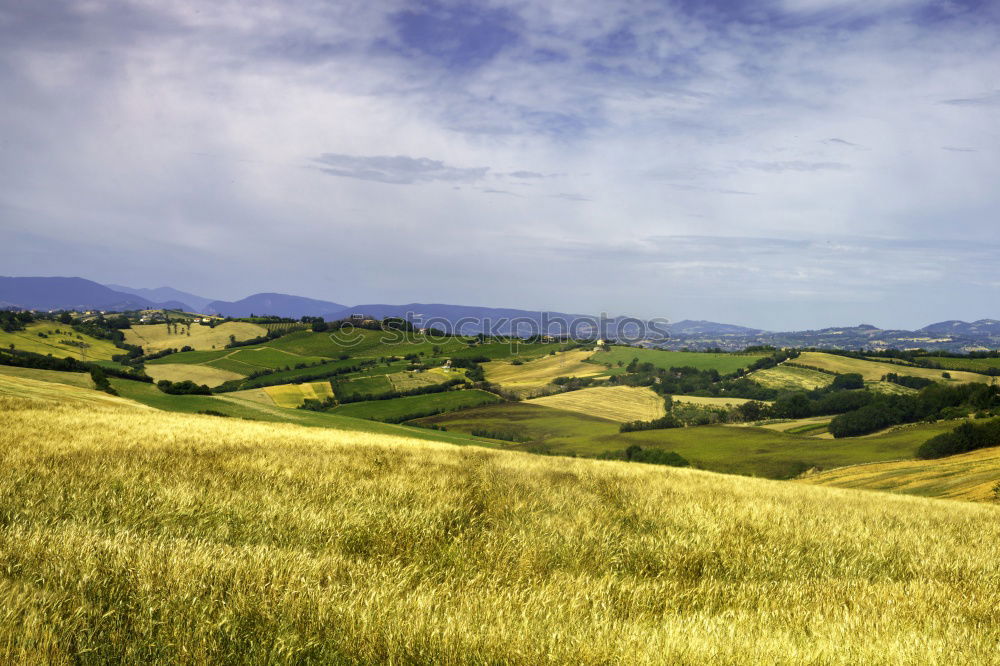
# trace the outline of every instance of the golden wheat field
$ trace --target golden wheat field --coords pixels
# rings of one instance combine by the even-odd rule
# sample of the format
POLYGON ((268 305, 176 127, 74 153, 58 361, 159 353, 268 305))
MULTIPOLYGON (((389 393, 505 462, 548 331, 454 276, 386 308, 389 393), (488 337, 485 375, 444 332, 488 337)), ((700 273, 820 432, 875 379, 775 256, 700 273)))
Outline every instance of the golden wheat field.
POLYGON ((803 476, 801 480, 808 483, 846 488, 855 488, 886 491, 923 496, 996 503, 1000 504, 1000 448, 993 447, 935 460, 908 460, 850 466, 803 476))
POLYGON ((992 506, 808 486, 632 463, 547 457, 340 431, 159 412, 147 409, 0 396, 0 599, 0 662, 23 664, 132 663, 891 664, 995 664, 1000 633, 1000 571, 995 558, 1000 509, 992 506))
POLYGON ((242 379, 243 375, 206 365, 196 364, 164 363, 166 364, 149 364, 145 366, 146 373, 156 381, 165 380, 176 382, 190 380, 197 384, 202 384, 213 387, 234 379, 242 379))
POLYGON ((125 339, 128 344, 140 346, 148 354, 171 348, 179 349, 185 346, 189 346, 196 350, 222 349, 234 339, 238 341, 248 340, 267 335, 267 329, 261 326, 245 322, 226 322, 213 327, 196 324, 189 325, 181 324, 160 324, 136 325, 124 330, 125 339))
POLYGON ((865 381, 878 381, 886 374, 893 373, 910 376, 926 378, 936 381, 946 381, 967 383, 972 382, 991 383, 992 377, 971 372, 959 371, 945 371, 901 365, 887 362, 877 362, 825 353, 805 351, 792 361, 797 365, 807 366, 838 373, 860 373, 865 381), (950 380, 943 379, 942 372, 946 372, 951 376, 950 380))
POLYGON ((610 386, 577 390, 529 400, 526 402, 585 414, 620 422, 635 421, 647 421, 659 418, 665 415, 664 399, 649 388, 644 387, 610 386))
POLYGON ((780 365, 775 367, 757 370, 746 376, 766 388, 772 388, 782 390, 811 390, 828 386, 833 382, 835 376, 814 370, 784 365, 780 365))
POLYGON ((271 386, 263 388, 264 393, 279 407, 296 408, 304 403, 306 399, 321 400, 335 397, 329 381, 271 386))
POLYGON ((555 378, 563 376, 572 377, 588 377, 597 375, 606 370, 602 365, 584 362, 594 354, 589 350, 577 350, 548 355, 517 365, 504 361, 497 361, 482 363, 488 381, 499 384, 505 388, 529 392, 533 389, 539 389, 551 383, 555 378))

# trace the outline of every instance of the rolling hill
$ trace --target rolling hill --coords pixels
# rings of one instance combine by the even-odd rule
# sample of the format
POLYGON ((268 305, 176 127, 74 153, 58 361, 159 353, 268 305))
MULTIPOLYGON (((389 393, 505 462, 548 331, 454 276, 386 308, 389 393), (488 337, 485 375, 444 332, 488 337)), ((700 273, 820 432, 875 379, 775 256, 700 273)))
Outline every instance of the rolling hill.
POLYGON ((400 436, 158 412, 114 401, 96 404, 56 395, 24 397, 0 394, 0 449, 6 453, 5 474, 0 477, 0 587, 4 600, 0 624, 0 661, 7 663, 732 663, 802 664, 913 663, 992 664, 1000 630, 994 621, 999 575, 992 554, 1000 534, 998 507, 775 482, 633 463, 566 459, 433 443, 400 436))

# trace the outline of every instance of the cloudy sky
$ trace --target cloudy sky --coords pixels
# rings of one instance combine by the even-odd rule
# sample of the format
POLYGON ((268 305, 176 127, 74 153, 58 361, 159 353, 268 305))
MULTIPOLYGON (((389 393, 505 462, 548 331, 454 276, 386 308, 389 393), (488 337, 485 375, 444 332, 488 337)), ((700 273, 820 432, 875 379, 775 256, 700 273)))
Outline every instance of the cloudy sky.
POLYGON ((140 287, 171 286, 213 298, 236 299, 257 291, 279 291, 347 303, 438 302, 713 320, 777 330, 863 323, 915 328, 940 319, 1000 316, 1000 3, 956 0, 591 1, 201 0, 0 0, 0 274, 69 275, 140 287))

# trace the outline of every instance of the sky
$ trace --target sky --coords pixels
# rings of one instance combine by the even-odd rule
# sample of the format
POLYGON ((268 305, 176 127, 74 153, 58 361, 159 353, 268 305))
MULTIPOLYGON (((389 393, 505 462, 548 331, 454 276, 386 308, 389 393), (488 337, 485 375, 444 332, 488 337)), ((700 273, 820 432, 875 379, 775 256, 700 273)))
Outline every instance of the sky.
POLYGON ((266 290, 350 304, 430 302, 717 321, 778 331, 866 323, 887 328, 915 328, 944 319, 1000 318, 1000 6, 998 2, 878 0, 481 1, 159 0, 0 0, 0 275, 76 276, 137 287, 170 287, 228 301, 266 290))

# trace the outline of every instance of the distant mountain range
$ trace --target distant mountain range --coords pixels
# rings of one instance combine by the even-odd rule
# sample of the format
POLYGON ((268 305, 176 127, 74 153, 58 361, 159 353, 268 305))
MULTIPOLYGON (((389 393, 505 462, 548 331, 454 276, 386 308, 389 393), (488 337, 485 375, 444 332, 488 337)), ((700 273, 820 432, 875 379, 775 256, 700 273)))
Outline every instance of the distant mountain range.
POLYGON ((117 292, 138 296, 155 303, 178 303, 186 306, 182 309, 186 311, 194 311, 200 313, 207 313, 205 308, 215 300, 174 289, 170 287, 161 287, 153 289, 143 288, 138 289, 114 284, 103 285, 117 292))
MULTIPOLYGON (((313 316, 332 321, 358 315, 374 318, 397 317, 408 318, 418 325, 464 334, 485 333, 527 335, 539 332, 554 334, 570 333, 583 337, 607 335, 624 330, 639 320, 619 317, 602 321, 588 315, 460 305, 415 303, 401 305, 379 304, 345 305, 330 301, 276 293, 258 293, 234 302, 215 300, 167 287, 148 289, 111 284, 105 285, 77 277, 0 277, 0 307, 45 310, 104 310, 171 309, 224 316, 271 315, 294 318, 313 316)), ((984 319, 973 322, 951 320, 931 324, 915 331, 881 329, 867 324, 802 331, 775 332, 715 322, 686 320, 662 325, 646 336, 644 344, 670 349, 711 349, 738 350, 753 345, 855 349, 893 349, 920 348, 959 351, 1000 348, 1000 320, 984 319)))
POLYGON ((189 309, 185 303, 170 300, 164 301, 154 301, 139 295, 119 291, 86 279, 75 277, 0 277, 0 307, 45 310, 98 310, 117 311, 156 308, 175 309, 189 309))

